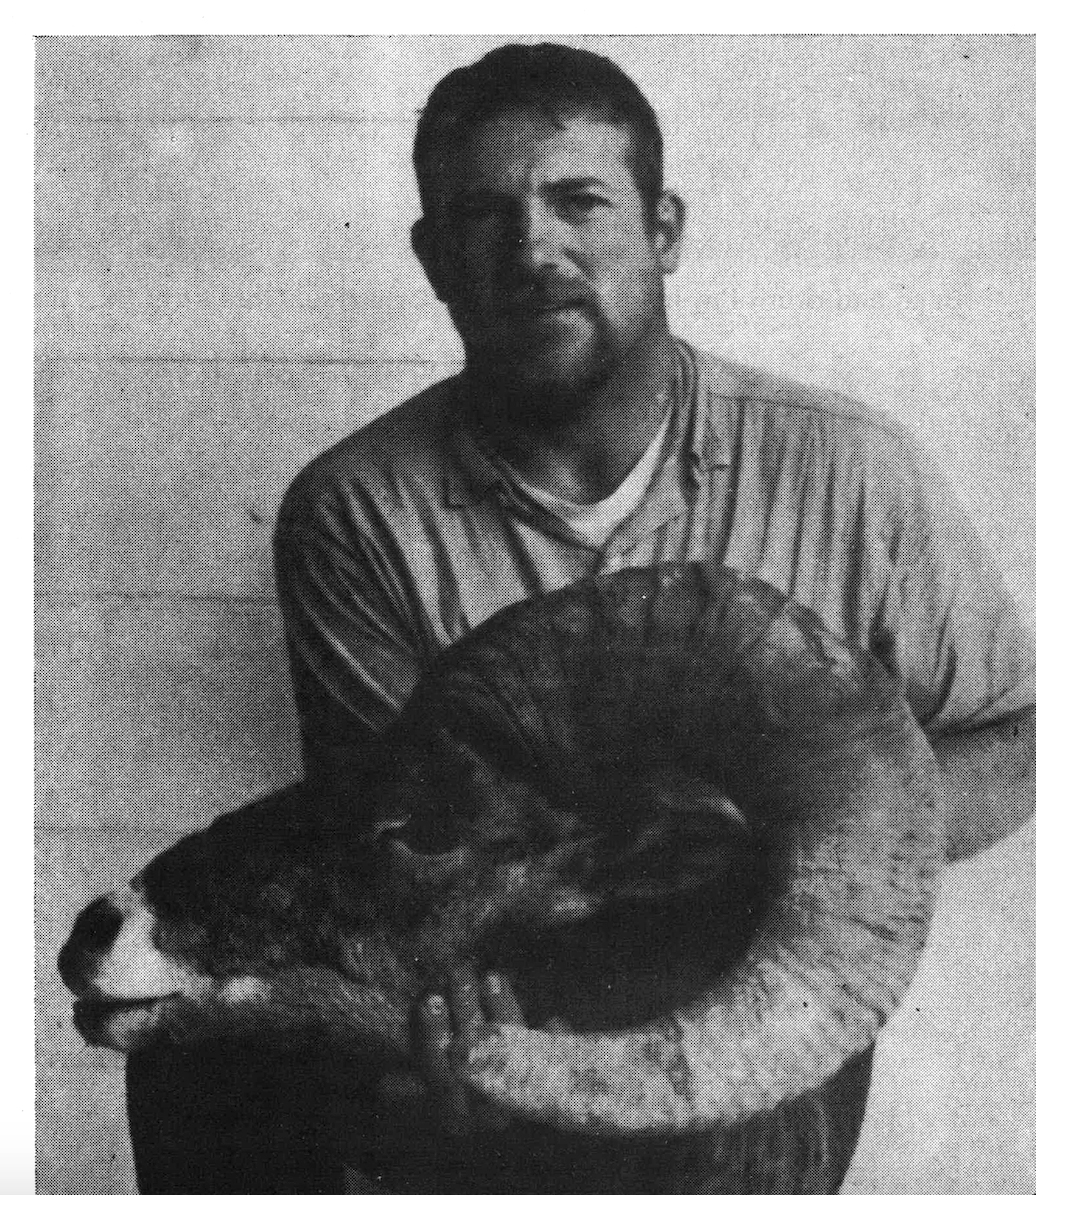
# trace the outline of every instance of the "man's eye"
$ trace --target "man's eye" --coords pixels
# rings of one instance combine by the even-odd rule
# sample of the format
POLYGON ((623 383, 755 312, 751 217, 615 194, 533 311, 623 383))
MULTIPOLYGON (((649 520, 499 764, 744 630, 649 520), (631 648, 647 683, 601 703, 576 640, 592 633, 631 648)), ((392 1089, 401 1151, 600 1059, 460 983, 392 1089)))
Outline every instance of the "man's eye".
POLYGON ((602 197, 592 193, 583 192, 573 194, 564 198, 563 202, 568 211, 581 215, 587 215, 608 204, 602 197))

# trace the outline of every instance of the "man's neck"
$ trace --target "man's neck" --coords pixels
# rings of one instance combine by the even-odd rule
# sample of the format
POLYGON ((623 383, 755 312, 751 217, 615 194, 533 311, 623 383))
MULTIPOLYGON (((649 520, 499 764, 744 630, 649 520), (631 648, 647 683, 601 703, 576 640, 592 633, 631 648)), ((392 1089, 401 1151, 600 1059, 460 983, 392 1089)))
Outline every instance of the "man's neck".
POLYGON ((519 402, 510 407, 500 393, 484 387, 475 404, 476 419, 499 454, 529 483, 574 502, 592 503, 611 495, 639 462, 670 413, 678 360, 676 341, 664 325, 663 331, 648 338, 648 343, 621 364, 594 393, 553 415, 547 406, 538 404, 536 413, 522 412, 519 402))

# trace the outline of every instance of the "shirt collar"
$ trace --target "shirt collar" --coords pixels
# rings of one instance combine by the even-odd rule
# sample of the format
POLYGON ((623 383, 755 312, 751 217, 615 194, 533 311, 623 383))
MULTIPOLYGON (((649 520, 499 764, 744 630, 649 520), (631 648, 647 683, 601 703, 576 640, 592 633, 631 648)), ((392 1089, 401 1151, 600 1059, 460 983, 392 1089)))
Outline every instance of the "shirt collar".
MULTIPOLYGON (((680 340, 676 343, 682 364, 675 429, 680 441, 676 450, 691 480, 698 481, 702 472, 730 466, 727 413, 718 419, 715 409, 718 402, 729 399, 722 376, 718 379, 719 387, 713 387, 713 365, 722 364, 680 340)), ((444 469, 444 497, 447 506, 458 509, 507 492, 502 474, 478 444, 459 407, 464 384, 460 377, 454 381, 448 404, 444 469)))

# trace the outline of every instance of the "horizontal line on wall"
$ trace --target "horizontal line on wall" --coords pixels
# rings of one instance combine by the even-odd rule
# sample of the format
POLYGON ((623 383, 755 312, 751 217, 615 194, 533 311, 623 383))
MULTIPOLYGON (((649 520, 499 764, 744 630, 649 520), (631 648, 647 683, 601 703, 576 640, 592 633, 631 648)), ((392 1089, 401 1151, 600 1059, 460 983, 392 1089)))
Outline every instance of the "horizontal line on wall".
POLYGON ((207 356, 191 354, 159 355, 145 355, 106 353, 86 353, 68 354, 42 352, 35 355, 36 361, 75 364, 112 362, 120 364, 183 364, 236 365, 257 364, 321 366, 340 366, 425 367, 435 369, 459 369, 462 363, 449 360, 442 361, 424 358, 349 357, 289 355, 235 355, 207 356))
POLYGON ((34 598, 39 605, 53 607, 81 603, 115 603, 134 604, 139 602, 166 601, 181 604, 212 605, 236 604, 255 607, 277 608, 277 601, 274 597, 214 592, 195 594, 185 594, 168 591, 117 592, 88 589, 72 591, 37 591, 34 598))
POLYGON ((311 124, 369 125, 377 124, 399 127, 403 118, 413 122, 415 118, 412 114, 393 113, 383 114, 350 114, 346 113, 261 115, 214 115, 172 114, 160 115, 137 113, 128 115, 110 114, 92 116, 45 112, 38 115, 38 123, 46 126, 50 123, 74 126, 143 124, 153 126, 164 126, 176 124, 207 125, 237 124, 244 125, 271 124, 294 125, 311 124))
MULTIPOLYGON (((111 271, 112 267, 137 268, 145 267, 167 269, 173 267, 259 269, 264 268, 307 266, 320 267, 325 266, 363 264, 370 267, 371 261, 362 251, 353 255, 335 256, 312 255, 281 258, 261 258, 244 260, 230 257, 207 258, 141 255, 136 257, 91 254, 75 256, 40 254, 37 261, 39 268, 93 267, 111 271)), ((387 263, 392 267, 403 265, 411 266, 416 262, 403 246, 399 258, 391 257, 387 263)))

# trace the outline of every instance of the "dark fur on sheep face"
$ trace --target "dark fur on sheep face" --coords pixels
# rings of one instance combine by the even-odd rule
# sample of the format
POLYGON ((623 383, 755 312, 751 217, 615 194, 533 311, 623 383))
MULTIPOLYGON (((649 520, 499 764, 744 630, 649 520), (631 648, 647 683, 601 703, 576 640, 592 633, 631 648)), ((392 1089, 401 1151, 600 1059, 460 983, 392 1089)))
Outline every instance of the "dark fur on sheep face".
POLYGON ((486 1096, 522 1120, 600 1136, 669 1135, 735 1127, 814 1092, 868 1046, 909 985, 926 935, 942 853, 934 757, 892 677, 869 655, 839 642, 816 618, 769 587, 718 567, 695 565, 620 572, 506 610, 446 653, 387 735, 364 796, 330 809, 255 805, 179 842, 147 867, 128 894, 97 902, 81 917, 61 958, 61 973, 78 996, 77 1021, 87 1039, 125 1049, 247 1032, 266 1042, 338 1044, 382 1067, 408 1060, 408 1010, 419 992, 463 959, 516 973, 530 1027, 496 1027, 466 1054, 463 1074, 486 1096), (554 1012, 570 1022, 571 1033, 536 1028, 554 1012))

